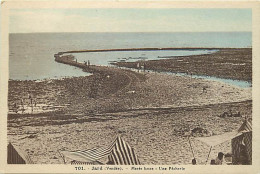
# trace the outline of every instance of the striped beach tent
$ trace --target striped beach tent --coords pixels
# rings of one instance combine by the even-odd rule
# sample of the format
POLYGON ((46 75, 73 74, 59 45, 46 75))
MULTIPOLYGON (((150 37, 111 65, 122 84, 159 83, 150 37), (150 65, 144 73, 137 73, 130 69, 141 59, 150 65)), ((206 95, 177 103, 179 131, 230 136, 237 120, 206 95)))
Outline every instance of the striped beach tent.
POLYGON ((232 147, 233 160, 233 164, 240 164, 245 162, 247 164, 252 164, 252 120, 250 119, 245 119, 245 120, 238 130, 239 135, 232 139, 231 143, 232 147))
POLYGON ((135 153, 133 148, 129 146, 129 144, 124 141, 121 137, 117 137, 115 144, 112 150, 112 151, 108 157, 109 161, 110 164, 121 165, 140 165, 140 162, 135 153))
POLYGON ((64 161, 66 164, 67 160, 65 159, 69 159, 75 161, 90 163, 92 163, 101 159, 107 156, 111 153, 112 150, 116 140, 114 140, 111 145, 107 146, 109 147, 95 148, 87 150, 68 151, 61 151, 61 155, 62 154, 64 158, 64 161))
POLYGON ((245 120, 238 130, 239 133, 252 131, 252 120, 248 118, 249 119, 245 119, 245 120))
MULTIPOLYGON (((69 159, 74 161, 83 162, 91 164, 95 164, 99 160, 107 156, 109 161, 108 164, 125 165, 139 165, 140 163, 136 155, 135 154, 134 149, 130 147, 128 143, 126 143, 119 135, 108 147, 96 148, 95 148, 88 150, 68 151, 61 151, 62 156, 63 155, 64 159, 69 159)), ((68 160, 64 160, 65 164, 68 160)))
POLYGON ((24 152, 17 147, 16 147, 11 143, 9 143, 7 147, 7 163, 10 164, 33 164, 32 160, 30 158, 26 152, 24 152))

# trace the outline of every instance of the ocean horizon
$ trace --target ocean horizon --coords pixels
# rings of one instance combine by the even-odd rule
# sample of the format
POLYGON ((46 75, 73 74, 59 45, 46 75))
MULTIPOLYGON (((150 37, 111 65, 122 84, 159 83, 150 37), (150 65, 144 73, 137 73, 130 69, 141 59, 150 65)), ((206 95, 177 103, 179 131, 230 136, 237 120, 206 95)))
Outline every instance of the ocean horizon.
MULTIPOLYGON (((191 47, 214 48, 252 48, 252 32, 106 32, 102 33, 98 32, 88 32, 84 33, 78 32, 80 33, 9 33, 9 78, 15 80, 30 80, 67 77, 83 76, 88 75, 79 69, 69 66, 60 64, 54 61, 54 54, 70 50, 103 49, 132 48, 157 48, 180 47, 191 47)), ((102 53, 100 58, 96 55, 96 59, 104 59, 108 53, 102 53)), ((115 56, 115 62, 123 53, 113 53, 115 56)), ((175 55, 173 51, 172 54, 168 54, 164 56, 181 56, 180 52, 175 55)), ((192 52, 188 53, 186 51, 184 55, 192 55, 192 52)), ((160 55, 152 55, 156 57, 160 55)))

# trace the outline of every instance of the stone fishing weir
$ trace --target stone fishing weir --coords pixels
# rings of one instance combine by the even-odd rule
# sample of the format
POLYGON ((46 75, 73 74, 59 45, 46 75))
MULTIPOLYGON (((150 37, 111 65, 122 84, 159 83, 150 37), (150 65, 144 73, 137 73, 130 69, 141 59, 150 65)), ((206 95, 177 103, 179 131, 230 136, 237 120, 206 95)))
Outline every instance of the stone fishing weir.
POLYGON ((127 90, 125 91, 131 90, 131 86, 134 84, 145 80, 145 76, 144 75, 130 70, 117 68, 115 67, 103 66, 91 65, 87 62, 83 63, 77 62, 77 59, 72 55, 62 55, 65 53, 69 53, 67 52, 58 52, 60 53, 54 55, 55 59, 55 61, 61 63, 80 68, 85 72, 93 73, 94 74, 98 74, 102 75, 103 80, 105 79, 109 79, 110 83, 114 84, 113 87, 111 94, 113 94, 120 91, 127 90))
POLYGON ((94 65, 87 65, 86 63, 82 63, 78 62, 77 61, 73 55, 63 55, 63 53, 59 53, 54 55, 55 59, 55 61, 61 63, 66 64, 68 65, 77 67, 83 69, 84 72, 95 73, 103 73, 107 74, 109 69, 111 68, 107 67, 94 65))
POLYGON ((94 73, 109 74, 110 74, 110 69, 112 73, 112 69, 116 69, 115 68, 102 66, 92 65, 88 65, 84 63, 77 62, 77 59, 75 62, 75 57, 71 55, 55 54, 54 57, 55 57, 55 61, 61 63, 66 64, 68 65, 77 67, 83 69, 84 72, 94 73))
POLYGON ((174 48, 171 47, 167 48, 131 48, 113 49, 101 49, 83 50, 71 50, 62 52, 58 52, 58 53, 54 55, 56 63, 57 62, 66 64, 77 67, 84 69, 82 70, 90 73, 99 72, 99 73, 103 71, 103 68, 100 66, 91 65, 87 65, 83 63, 81 63, 74 61, 74 56, 70 55, 63 55, 66 54, 75 53, 94 52, 111 52, 135 51, 149 51, 174 50, 214 50, 219 48, 206 48, 196 47, 188 48, 190 47, 184 48, 174 48))
POLYGON ((54 57, 55 57, 55 61, 61 63, 77 67, 83 69, 83 71, 89 72, 91 73, 98 72, 100 71, 98 67, 93 65, 89 65, 87 66, 86 64, 77 62, 78 61, 74 61, 74 56, 70 55, 55 54, 54 57))

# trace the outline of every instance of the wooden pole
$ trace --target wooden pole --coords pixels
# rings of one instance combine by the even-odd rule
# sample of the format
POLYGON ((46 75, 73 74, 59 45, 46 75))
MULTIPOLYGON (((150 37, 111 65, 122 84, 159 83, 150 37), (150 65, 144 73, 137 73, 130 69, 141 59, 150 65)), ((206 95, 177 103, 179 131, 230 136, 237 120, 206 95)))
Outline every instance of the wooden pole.
POLYGON ((195 158, 194 153, 190 140, 190 136, 188 136, 188 138, 190 146, 193 156, 194 160, 195 158))
POLYGON ((211 152, 212 147, 211 145, 210 149, 207 159, 205 165, 207 164, 208 160, 209 157, 211 152))
POLYGON ((59 150, 58 151, 58 152, 60 156, 60 158, 61 156, 65 165, 66 163, 66 162, 63 155, 61 154, 59 150))

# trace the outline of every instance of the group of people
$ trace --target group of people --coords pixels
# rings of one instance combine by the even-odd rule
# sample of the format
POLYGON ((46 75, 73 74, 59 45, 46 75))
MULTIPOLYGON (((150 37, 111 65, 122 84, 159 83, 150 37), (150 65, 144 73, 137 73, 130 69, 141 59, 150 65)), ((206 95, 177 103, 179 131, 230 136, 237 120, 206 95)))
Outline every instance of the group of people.
POLYGON ((239 110, 237 113, 232 113, 232 111, 230 108, 229 112, 224 112, 223 114, 219 115, 220 118, 231 117, 241 117, 242 116, 239 110))
MULTIPOLYGON (((24 98, 21 98, 20 101, 20 106, 15 102, 13 106, 15 112, 18 113, 19 108, 23 114, 25 110, 25 107, 24 107, 26 103, 25 104, 24 98), (21 109, 20 107, 21 105, 21 109)), ((28 105, 31 107, 31 111, 33 112, 33 108, 36 107, 37 103, 37 101, 35 97, 34 99, 32 95, 29 91, 28 93, 28 97, 29 101, 28 105)))
MULTIPOLYGON (((212 159, 210 163, 212 165, 225 165, 226 164, 224 158, 224 153, 220 152, 219 152, 217 157, 215 158, 217 159, 212 159)), ((196 158, 192 159, 192 165, 196 165, 197 163, 196 159, 194 159, 196 158)))
POLYGON ((88 60, 89 61, 84 61, 85 66, 90 66, 90 61, 88 60))

